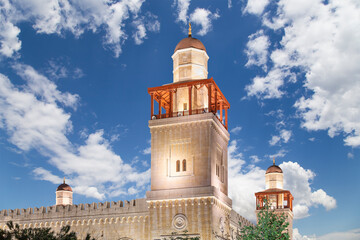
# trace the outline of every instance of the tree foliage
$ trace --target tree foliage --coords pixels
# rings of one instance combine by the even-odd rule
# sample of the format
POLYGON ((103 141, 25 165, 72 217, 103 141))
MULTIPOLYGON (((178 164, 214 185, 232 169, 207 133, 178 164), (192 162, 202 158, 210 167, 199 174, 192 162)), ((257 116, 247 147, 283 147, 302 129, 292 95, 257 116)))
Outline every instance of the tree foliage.
POLYGON ((243 227, 240 231, 241 235, 238 236, 237 240, 265 240, 263 239, 270 240, 289 240, 290 236, 287 228, 289 224, 286 220, 286 218, 284 214, 279 215, 274 213, 274 210, 271 210, 268 202, 265 198, 264 204, 264 208, 257 214, 258 220, 257 225, 253 226, 247 226, 243 227))
MULTIPOLYGON (((4 230, 0 229, 0 240, 77 240, 76 233, 72 231, 70 233, 70 226, 65 226, 61 228, 60 232, 56 233, 50 228, 28 228, 24 229, 20 228, 18 224, 15 224, 11 221, 7 223, 8 230, 4 230)), ((89 235, 86 236, 86 240, 96 240, 89 235)))

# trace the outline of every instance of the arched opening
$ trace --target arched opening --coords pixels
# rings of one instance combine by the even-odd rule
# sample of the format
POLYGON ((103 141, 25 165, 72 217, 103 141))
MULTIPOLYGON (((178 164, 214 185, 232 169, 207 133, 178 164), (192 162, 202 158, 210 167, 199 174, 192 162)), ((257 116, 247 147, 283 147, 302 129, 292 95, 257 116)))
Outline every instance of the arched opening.
POLYGON ((180 172, 180 160, 177 160, 176 163, 176 172, 180 172))
POLYGON ((186 171, 186 166, 187 168, 186 164, 186 162, 185 158, 182 162, 182 171, 186 171))

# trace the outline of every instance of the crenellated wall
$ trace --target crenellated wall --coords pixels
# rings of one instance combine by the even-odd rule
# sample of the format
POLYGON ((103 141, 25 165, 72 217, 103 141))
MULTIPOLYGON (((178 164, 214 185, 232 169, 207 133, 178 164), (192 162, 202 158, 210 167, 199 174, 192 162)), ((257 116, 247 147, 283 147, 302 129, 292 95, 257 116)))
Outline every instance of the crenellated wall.
POLYGON ((147 239, 147 234, 149 226, 149 212, 145 199, 135 199, 137 200, 112 202, 85 204, 62 206, 54 206, 35 208, 7 210, 0 211, 0 229, 7 229, 6 222, 11 221, 19 224, 21 228, 40 227, 50 227, 57 231, 61 230, 61 226, 70 225, 72 231, 75 231, 80 239, 84 238, 88 232, 97 239, 118 239, 122 237, 127 237, 137 239, 147 239))

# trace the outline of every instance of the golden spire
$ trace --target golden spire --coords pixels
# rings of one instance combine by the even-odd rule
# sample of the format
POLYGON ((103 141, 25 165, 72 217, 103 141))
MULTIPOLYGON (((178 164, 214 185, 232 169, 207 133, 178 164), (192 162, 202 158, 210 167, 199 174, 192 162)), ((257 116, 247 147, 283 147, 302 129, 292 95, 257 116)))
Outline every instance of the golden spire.
POLYGON ((191 23, 189 21, 189 27, 188 36, 191 37, 192 35, 191 23))
POLYGON ((275 165, 275 157, 273 157, 273 165, 275 165))
POLYGON ((63 179, 63 184, 65 184, 65 176, 63 179))

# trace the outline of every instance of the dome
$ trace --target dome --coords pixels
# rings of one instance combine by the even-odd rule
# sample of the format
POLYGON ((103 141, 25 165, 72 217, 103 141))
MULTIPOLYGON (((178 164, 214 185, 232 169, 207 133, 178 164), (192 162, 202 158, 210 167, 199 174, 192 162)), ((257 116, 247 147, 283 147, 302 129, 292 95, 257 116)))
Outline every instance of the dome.
POLYGON ((283 173, 282 169, 278 166, 274 164, 274 165, 271 166, 267 169, 266 174, 271 173, 283 173))
POLYGON ((59 185, 56 191, 71 191, 72 193, 72 188, 67 184, 65 182, 65 176, 63 182, 61 185, 59 185))
POLYGON ((205 47, 201 41, 195 38, 191 37, 191 35, 189 35, 189 37, 182 39, 177 45, 174 51, 175 53, 177 50, 189 48, 194 48, 205 51, 206 53, 206 49, 205 47))

